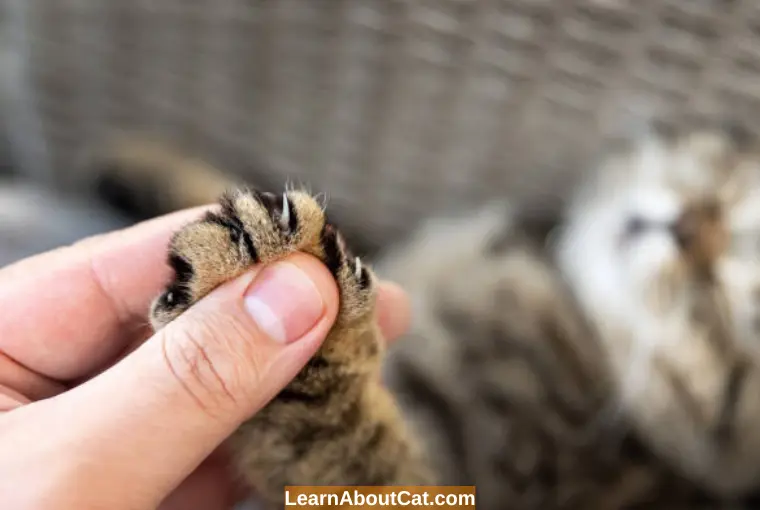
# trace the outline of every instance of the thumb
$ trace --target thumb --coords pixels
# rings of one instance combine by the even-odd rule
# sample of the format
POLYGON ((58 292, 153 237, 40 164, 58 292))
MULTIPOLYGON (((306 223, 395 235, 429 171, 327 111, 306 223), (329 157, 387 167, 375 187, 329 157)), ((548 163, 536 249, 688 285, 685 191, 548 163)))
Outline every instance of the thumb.
POLYGON ((283 261, 250 272, 222 286, 201 300, 130 355, 111 369, 51 403, 67 416, 66 443, 76 445, 76 477, 86 479, 89 494, 107 494, 109 508, 131 508, 155 505, 190 473, 245 420, 261 408, 294 377, 316 351, 334 322, 338 307, 337 287, 326 267, 310 255, 296 254, 283 261), (93 491, 93 483, 105 485, 93 491))

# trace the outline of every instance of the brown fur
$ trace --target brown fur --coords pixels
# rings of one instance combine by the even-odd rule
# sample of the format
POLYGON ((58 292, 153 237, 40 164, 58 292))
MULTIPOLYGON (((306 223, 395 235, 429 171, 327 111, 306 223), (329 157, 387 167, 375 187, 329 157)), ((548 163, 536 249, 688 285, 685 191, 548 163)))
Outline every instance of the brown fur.
POLYGON ((191 156, 189 152, 152 138, 122 135, 109 140, 88 156, 88 164, 83 167, 79 180, 107 202, 132 217, 142 219, 183 209, 210 204, 218 199, 227 189, 236 184, 236 180, 199 158, 191 156))
POLYGON ((323 260, 334 274, 340 289, 341 305, 337 321, 319 352, 288 386, 233 435, 232 448, 235 463, 244 479, 273 506, 282 504, 285 485, 407 485, 421 484, 431 481, 416 444, 403 421, 392 397, 381 385, 379 373, 382 345, 374 314, 375 290, 374 278, 367 267, 359 264, 344 245, 339 233, 327 222, 320 205, 304 192, 290 191, 280 196, 239 189, 225 196, 221 210, 180 230, 170 244, 170 261, 177 270, 177 278, 154 304, 151 315, 155 329, 161 328, 221 283, 240 274, 254 263, 269 263, 295 251, 310 253, 323 260))
MULTIPOLYGON (((394 397, 375 382, 383 351, 372 319, 373 286, 363 287, 351 272, 354 259, 326 227, 322 210, 306 193, 288 192, 299 226, 286 234, 277 225, 283 209, 279 197, 247 191, 233 192, 222 204, 222 211, 179 232, 172 243, 170 260, 179 275, 153 307, 153 318, 158 328, 213 288, 256 262, 272 261, 295 249, 315 254, 332 269, 341 288, 342 313, 323 350, 273 403, 238 431, 234 444, 240 471, 273 503, 278 503, 283 484, 427 483, 428 479, 412 430, 417 430, 439 482, 476 485, 480 509, 701 509, 754 508, 760 485, 760 374, 757 350, 759 295, 760 273, 753 270, 760 238, 760 208, 747 238, 730 223, 736 207, 752 205, 750 193, 760 187, 760 160, 751 137, 715 129, 661 136, 657 145, 638 144, 608 159, 566 210, 530 219, 510 205, 455 221, 440 221, 375 264, 381 275, 398 281, 410 292, 415 306, 412 332, 390 350, 384 373, 394 397), (601 291, 588 283, 606 270, 598 252, 616 231, 591 239, 583 232, 620 213, 603 201, 641 183, 655 183, 681 200, 677 215, 621 233, 616 251, 655 231, 669 239, 676 255, 629 285, 601 291), (632 384, 628 375, 638 372, 641 324, 653 321, 658 328, 672 317, 684 320, 670 335, 655 327, 652 345, 644 352, 645 377, 632 384), (627 296, 641 309, 627 322, 606 305, 627 296), (719 263, 727 259, 742 262, 739 282, 726 280, 719 263), (661 175, 640 177, 651 167, 661 167, 661 175), (598 211, 585 218, 586 208, 601 205, 598 211), (409 425, 402 425, 397 400, 409 425), (369 454, 353 455, 363 447, 369 454)), ((181 158, 166 164, 166 174, 180 180, 181 158)))
MULTIPOLYGON (((648 363, 651 375, 636 383, 631 401, 626 376, 634 364, 636 341, 629 328, 598 308, 597 295, 583 297, 584 280, 604 272, 594 257, 595 243, 611 242, 614 231, 601 238, 579 236, 619 213, 603 207, 585 219, 573 216, 576 212, 638 184, 633 178, 641 154, 648 149, 638 145, 612 158, 599 169, 601 181, 586 181, 579 202, 554 219, 554 229, 536 229, 511 208, 431 224, 409 243, 394 250, 377 267, 380 275, 403 283, 417 305, 411 338, 398 342, 391 351, 386 376, 393 389, 399 395, 406 415, 422 428, 436 432, 424 436, 446 483, 475 483, 478 487, 478 507, 490 509, 755 508, 753 495, 760 487, 760 456, 756 449, 760 419, 756 396, 760 390, 756 356, 740 336, 758 334, 727 322, 733 311, 723 295, 737 292, 721 279, 717 264, 726 257, 738 257, 728 216, 737 200, 750 200, 759 167, 757 155, 717 130, 675 135, 649 165, 663 165, 666 187, 686 200, 673 222, 647 224, 643 228, 669 233, 679 254, 636 300, 667 318, 678 316, 672 302, 686 295, 688 330, 653 346, 648 363), (748 187, 740 193, 726 195, 734 178, 748 187), (705 459, 695 453, 700 446, 715 457, 705 459), (571 257, 577 266, 568 265, 561 256, 571 257)), ((752 287, 756 276, 749 265, 745 278, 752 287)))

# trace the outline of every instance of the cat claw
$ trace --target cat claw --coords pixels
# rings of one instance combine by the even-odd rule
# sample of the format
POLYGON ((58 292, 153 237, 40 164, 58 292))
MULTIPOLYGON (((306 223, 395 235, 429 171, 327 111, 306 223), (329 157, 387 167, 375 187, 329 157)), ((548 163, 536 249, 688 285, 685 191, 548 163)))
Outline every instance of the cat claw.
POLYGON ((290 228, 289 224, 291 212, 290 211, 290 205, 287 197, 287 193, 283 193, 282 206, 282 212, 278 222, 280 226, 284 231, 289 232, 290 228))

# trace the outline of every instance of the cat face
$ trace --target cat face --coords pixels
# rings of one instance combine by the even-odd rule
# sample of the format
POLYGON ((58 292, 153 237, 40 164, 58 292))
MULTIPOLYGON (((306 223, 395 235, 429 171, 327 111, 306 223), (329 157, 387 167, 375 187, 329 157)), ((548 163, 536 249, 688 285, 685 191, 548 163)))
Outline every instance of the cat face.
POLYGON ((760 378, 757 374, 760 363, 760 156, 749 136, 736 137, 723 130, 704 130, 669 136, 654 136, 609 159, 577 197, 559 242, 558 263, 597 331, 609 357, 612 374, 618 386, 620 405, 658 452, 693 477, 722 492, 738 492, 760 484, 760 378))

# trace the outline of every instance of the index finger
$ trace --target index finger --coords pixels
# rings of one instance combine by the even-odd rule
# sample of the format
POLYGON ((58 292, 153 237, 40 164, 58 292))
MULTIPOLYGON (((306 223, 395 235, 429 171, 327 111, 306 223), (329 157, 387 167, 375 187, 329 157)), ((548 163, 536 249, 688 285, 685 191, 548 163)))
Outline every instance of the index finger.
POLYGON ((207 206, 179 212, 148 221, 126 229, 88 239, 70 246, 24 260, 0 270, 0 351, 32 371, 58 380, 68 380, 82 377, 95 371, 120 353, 141 329, 148 329, 146 319, 150 303, 170 277, 170 269, 166 263, 166 247, 173 232, 183 225, 199 217, 207 206))

